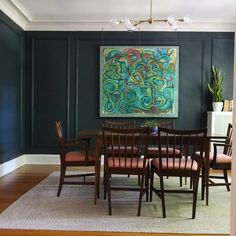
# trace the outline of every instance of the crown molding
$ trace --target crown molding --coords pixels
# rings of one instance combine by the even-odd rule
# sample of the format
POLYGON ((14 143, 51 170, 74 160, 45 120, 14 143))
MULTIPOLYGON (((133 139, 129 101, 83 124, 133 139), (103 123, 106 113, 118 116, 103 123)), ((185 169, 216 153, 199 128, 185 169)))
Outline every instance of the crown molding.
POLYGON ((30 21, 11 1, 5 0, 1 0, 0 3, 0 10, 1 10, 10 18, 19 26, 24 30, 26 29, 26 26, 30 21))
MULTIPOLYGON (((69 21, 32 21, 27 24, 25 28, 26 31, 103 31, 128 31, 121 25, 115 25, 109 21, 75 21, 77 22, 69 21)), ((190 32, 235 32, 235 27, 234 23, 204 22, 193 22, 190 24, 180 24, 178 32, 184 31, 185 32, 189 31, 190 32)), ((165 23, 157 23, 152 25, 142 25, 135 30, 137 31, 171 31, 170 27, 165 23)))
MULTIPOLYGON (((0 0, 0 9, 18 25, 25 31, 103 31, 128 31, 121 25, 115 25, 110 21, 103 21, 95 20, 91 21, 87 20, 81 21, 76 21, 65 19, 59 20, 51 19, 47 19, 33 18, 29 12, 22 6, 18 0, 0 0)), ((235 23, 217 22, 209 22, 202 20, 204 21, 194 21, 190 24, 179 24, 178 32, 184 31, 187 32, 235 32, 235 23)), ((137 27, 136 31, 171 31, 170 27, 164 22, 156 23, 151 25, 147 24, 143 24, 137 27)))

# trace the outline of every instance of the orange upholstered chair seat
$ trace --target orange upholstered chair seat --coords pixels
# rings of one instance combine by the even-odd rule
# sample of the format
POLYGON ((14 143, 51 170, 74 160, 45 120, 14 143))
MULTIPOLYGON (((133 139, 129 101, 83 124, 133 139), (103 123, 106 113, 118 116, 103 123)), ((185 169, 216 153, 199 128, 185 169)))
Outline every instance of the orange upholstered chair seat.
MULTIPOLYGON (((232 157, 222 153, 218 153, 217 155, 216 162, 218 164, 231 164, 232 160, 232 157)), ((210 153, 210 162, 214 161, 213 160, 213 153, 210 153)))

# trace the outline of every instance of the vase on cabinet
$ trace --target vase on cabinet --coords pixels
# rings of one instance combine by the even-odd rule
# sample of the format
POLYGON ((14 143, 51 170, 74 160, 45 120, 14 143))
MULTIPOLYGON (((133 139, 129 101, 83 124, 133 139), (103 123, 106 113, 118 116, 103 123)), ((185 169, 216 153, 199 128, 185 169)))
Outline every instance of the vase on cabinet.
POLYGON ((217 112, 221 112, 223 108, 223 102, 212 102, 212 105, 213 111, 217 112))

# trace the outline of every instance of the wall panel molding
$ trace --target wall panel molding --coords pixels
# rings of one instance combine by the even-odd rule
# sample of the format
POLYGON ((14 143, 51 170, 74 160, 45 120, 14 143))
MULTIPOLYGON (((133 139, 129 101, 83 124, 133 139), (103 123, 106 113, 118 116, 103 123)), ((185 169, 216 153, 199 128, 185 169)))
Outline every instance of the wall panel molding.
MULTIPOLYGON (((56 103, 57 98, 56 96, 65 98, 64 110, 64 114, 65 120, 64 127, 66 131, 65 134, 67 138, 69 136, 70 118, 70 111, 71 86, 70 75, 71 77, 70 65, 71 61, 70 56, 70 40, 66 37, 59 37, 54 38, 46 37, 33 37, 31 41, 31 81, 30 79, 31 87, 31 126, 30 145, 32 148, 37 146, 42 148, 47 146, 41 145, 35 140, 40 138, 36 130, 40 130, 39 126, 44 125, 43 124, 36 122, 39 114, 37 114, 40 110, 44 110, 46 106, 50 106, 51 102, 55 102, 55 105, 52 109, 62 106, 63 109, 63 104, 56 103), (54 97, 49 97, 48 104, 40 104, 42 96, 42 94, 46 92, 47 96, 49 96, 50 91, 57 88, 57 86, 60 86, 60 91, 55 92, 54 90, 55 95, 54 97), (53 58, 53 55, 47 50, 51 50, 53 54, 54 53, 56 57, 52 61, 49 57, 48 59, 46 55, 53 58), (50 49, 44 48, 40 48, 44 45, 48 45, 50 49), (57 79, 61 78, 65 80, 64 82, 57 79), (47 81, 51 87, 47 88, 47 81), (59 47, 54 46, 54 41, 59 47), (63 71, 63 75, 61 75, 59 71, 63 71), (61 83, 65 83, 65 86, 61 86, 61 83), (65 64, 62 64, 62 60, 66 62, 65 64), (45 82, 45 84, 41 81, 42 78, 45 82), (48 66, 44 69, 44 64, 48 66), (43 59, 44 52, 46 53, 44 58, 43 59), (43 71, 47 68, 49 71, 43 71), (51 73, 47 76, 47 72, 51 73), (41 93, 40 89, 41 88, 43 93, 41 93), (37 88, 40 84, 40 88, 37 88), (43 91, 42 86, 44 86, 43 91), (52 80, 56 82, 50 81, 52 80)), ((53 123, 56 119, 60 119, 60 117, 56 117, 53 121, 53 123)), ((45 140, 48 136, 46 135, 45 140)))

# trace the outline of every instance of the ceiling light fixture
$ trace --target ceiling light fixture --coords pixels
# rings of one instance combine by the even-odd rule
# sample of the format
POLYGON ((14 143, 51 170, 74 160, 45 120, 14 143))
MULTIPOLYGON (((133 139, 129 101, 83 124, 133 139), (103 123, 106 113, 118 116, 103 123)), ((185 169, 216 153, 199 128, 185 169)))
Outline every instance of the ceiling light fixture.
POLYGON ((178 18, 170 17, 165 18, 167 19, 154 19, 152 16, 152 0, 150 0, 150 15, 149 19, 145 20, 134 20, 128 19, 114 20, 116 21, 112 20, 115 24, 120 24, 124 26, 128 31, 134 31, 138 25, 145 23, 149 23, 150 25, 156 22, 165 22, 170 26, 171 30, 177 30, 179 27, 179 22, 190 23, 193 21, 188 17, 178 18))

